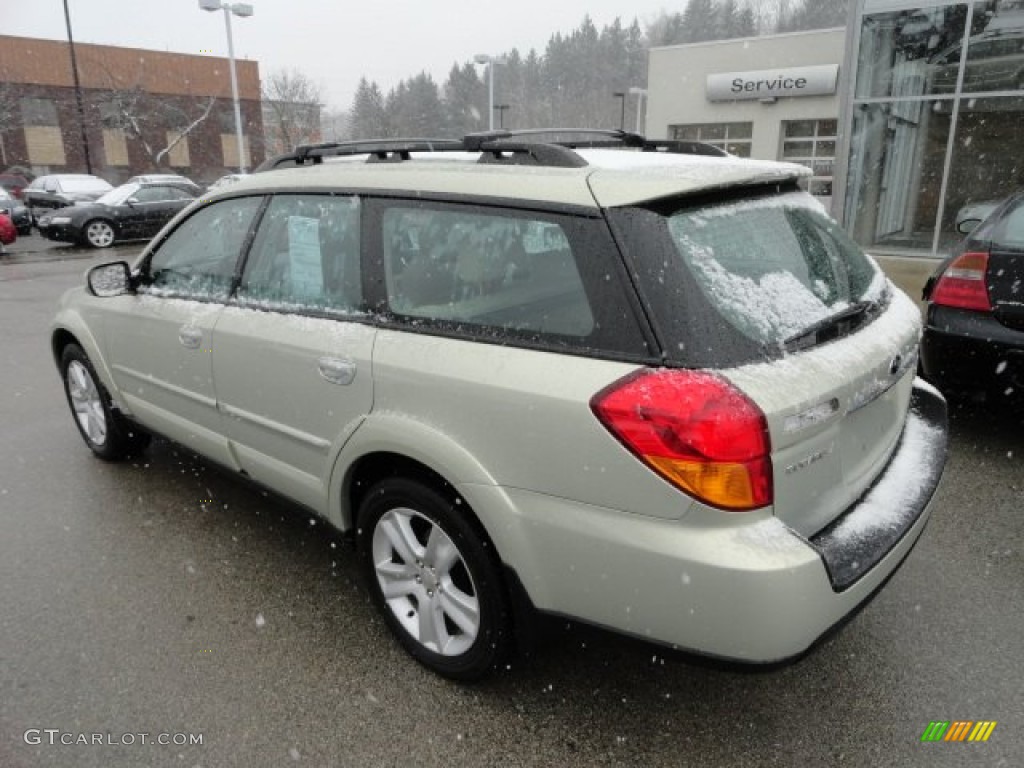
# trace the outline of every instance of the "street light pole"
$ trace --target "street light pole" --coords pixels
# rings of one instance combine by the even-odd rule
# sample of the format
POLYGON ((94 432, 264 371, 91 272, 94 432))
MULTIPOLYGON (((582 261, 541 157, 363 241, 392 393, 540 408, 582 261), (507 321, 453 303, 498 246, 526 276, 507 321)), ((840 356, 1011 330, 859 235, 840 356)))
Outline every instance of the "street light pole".
POLYGON ((245 159, 243 143, 243 134, 237 80, 231 24, 231 8, 225 4, 223 7, 228 43, 230 74, 236 134, 236 141, 239 169, 241 173, 245 173, 245 159))
POLYGON ((488 107, 489 131, 494 131, 494 68, 495 60, 493 56, 481 53, 474 56, 474 61, 479 64, 488 64, 488 70, 489 90, 488 107))
POLYGON ((64 11, 69 45, 74 87, 81 141, 87 173, 92 174, 91 158, 86 131, 84 110, 83 106, 80 83, 69 12, 67 0, 63 0, 64 11))
POLYGON ((626 92, 613 92, 613 97, 620 99, 620 130, 624 130, 625 108, 625 102, 626 92))
POLYGON ((199 5, 201 9, 209 11, 223 10, 224 14, 228 44, 230 77, 232 93, 239 172, 246 173, 240 105, 238 90, 231 21, 232 13, 241 17, 248 17, 253 15, 253 9, 251 5, 244 3, 228 3, 217 0, 199 0, 199 5))
POLYGON ((637 96, 636 133, 640 134, 644 99, 647 94, 647 90, 642 88, 633 86, 629 88, 629 93, 637 96))

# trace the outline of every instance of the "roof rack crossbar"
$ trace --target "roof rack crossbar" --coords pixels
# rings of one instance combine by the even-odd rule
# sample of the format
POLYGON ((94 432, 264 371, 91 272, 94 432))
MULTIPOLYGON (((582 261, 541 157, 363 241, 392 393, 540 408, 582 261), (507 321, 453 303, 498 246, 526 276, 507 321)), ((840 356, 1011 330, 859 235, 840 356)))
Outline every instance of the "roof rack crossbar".
POLYGON ((474 146, 474 151, 482 152, 478 161, 482 164, 537 165, 552 167, 577 168, 589 165, 586 161, 570 148, 559 144, 508 141, 500 140, 498 141, 485 141, 474 146))

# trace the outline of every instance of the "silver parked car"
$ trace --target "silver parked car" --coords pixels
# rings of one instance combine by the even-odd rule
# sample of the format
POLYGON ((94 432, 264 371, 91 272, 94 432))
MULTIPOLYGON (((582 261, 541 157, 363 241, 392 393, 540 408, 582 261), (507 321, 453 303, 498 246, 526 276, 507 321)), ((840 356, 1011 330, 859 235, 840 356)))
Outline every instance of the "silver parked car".
POLYGON ((946 456, 945 401, 915 376, 921 314, 800 187, 801 166, 735 159, 693 142, 655 142, 620 132, 496 133, 448 141, 386 141, 302 147, 180 213, 134 262, 100 265, 60 302, 51 343, 75 423, 89 448, 104 460, 133 455, 157 432, 314 510, 356 541, 371 594, 400 642, 419 661, 447 677, 472 680, 497 667, 512 650, 516 631, 538 614, 566 616, 688 651, 755 664, 796 657, 873 596, 908 554, 925 525, 946 456))

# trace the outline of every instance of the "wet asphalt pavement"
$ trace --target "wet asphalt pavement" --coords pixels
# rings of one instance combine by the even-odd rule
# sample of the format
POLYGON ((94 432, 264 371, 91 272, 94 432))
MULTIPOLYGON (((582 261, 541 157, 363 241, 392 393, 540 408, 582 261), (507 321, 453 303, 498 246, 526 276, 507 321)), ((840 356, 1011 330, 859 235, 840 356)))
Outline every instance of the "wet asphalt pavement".
POLYGON ((1018 766, 1024 761, 1024 543, 1024 419, 974 408, 954 411, 950 459, 930 525, 909 559, 878 598, 839 633, 794 666, 755 674, 696 665, 650 646, 580 627, 559 627, 531 659, 518 659, 501 676, 471 687, 448 683, 421 669, 398 648, 371 606, 346 545, 323 524, 161 441, 136 462, 108 465, 91 457, 69 417, 46 337, 57 297, 92 264, 136 253, 132 248, 96 253, 67 250, 49 258, 0 261, 0 767, 302 766, 1018 766), (921 734, 932 720, 994 720, 998 723, 987 743, 920 743, 921 734), (103 744, 60 744, 97 737, 103 744))

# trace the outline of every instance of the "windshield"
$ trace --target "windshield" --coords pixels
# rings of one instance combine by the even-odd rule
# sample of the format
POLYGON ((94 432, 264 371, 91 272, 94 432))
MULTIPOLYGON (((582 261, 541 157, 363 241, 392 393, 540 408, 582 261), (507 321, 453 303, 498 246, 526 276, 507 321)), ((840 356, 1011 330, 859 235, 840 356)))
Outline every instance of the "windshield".
POLYGON ((703 293, 731 325, 751 340, 764 345, 774 345, 857 302, 880 300, 885 292, 885 279, 879 268, 845 234, 812 197, 796 192, 714 206, 683 209, 669 216, 669 232, 679 255, 692 273, 703 293))
POLYGON ((97 199, 96 202, 104 205, 113 206, 121 205, 139 189, 140 185, 136 183, 128 183, 110 190, 97 199))

